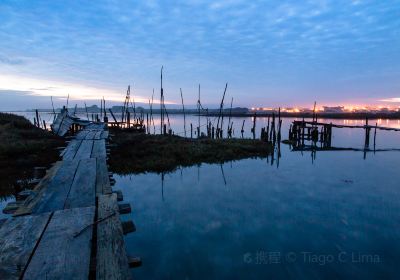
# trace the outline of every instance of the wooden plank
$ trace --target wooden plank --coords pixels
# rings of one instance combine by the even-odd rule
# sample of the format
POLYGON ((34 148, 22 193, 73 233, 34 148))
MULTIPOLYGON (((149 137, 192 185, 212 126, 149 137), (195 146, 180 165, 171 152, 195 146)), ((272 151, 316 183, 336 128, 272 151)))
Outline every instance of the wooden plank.
POLYGON ((76 160, 87 159, 91 157, 91 155, 93 144, 93 140, 82 140, 82 142, 74 158, 74 160, 76 160))
POLYGON ((81 140, 85 139, 89 131, 85 129, 85 130, 80 131, 76 136, 76 139, 81 140))
POLYGON ((72 160, 74 157, 82 142, 81 140, 77 140, 75 139, 70 142, 65 150, 64 154, 63 155, 63 159, 66 160, 72 160))
POLYGON ((98 130, 95 135, 94 139, 96 140, 100 140, 101 138, 101 136, 103 132, 103 130, 98 130))
POLYGON ((87 207, 83 208, 77 208, 58 211, 55 212, 29 264, 24 275, 24 279, 88 279, 89 271, 91 248, 92 229, 91 225, 94 220, 95 207, 87 207), (74 235, 80 232, 79 236, 74 235), (83 230, 87 225, 89 227, 83 230))
POLYGON ((0 228, 7 220, 7 218, 2 218, 4 219, 0 219, 0 228))
POLYGON ((95 136, 97 132, 96 130, 92 130, 90 131, 89 131, 85 138, 87 140, 94 140, 95 138, 95 136))
POLYGON ((109 217, 97 225, 97 245, 96 268, 96 279, 130 279, 131 277, 129 269, 128 260, 125 249, 122 227, 119 217, 118 211, 117 198, 116 194, 112 194, 108 195, 100 195, 98 201, 98 219, 109 217))
POLYGON ((107 166, 105 158, 97 158, 96 183, 96 193, 97 195, 102 194, 110 194, 112 193, 108 172, 107 166))
POLYGON ((101 158, 99 157, 105 158, 106 156, 106 152, 105 141, 104 139, 102 140, 95 140, 93 146, 91 157, 94 158, 101 158))
POLYGON ((75 174, 77 170, 79 161, 63 161, 61 166, 53 178, 40 194, 36 203, 32 210, 32 213, 41 213, 55 211, 64 209, 64 205, 70 191, 71 186, 74 180, 75 174))
POLYGON ((7 220, 0 229, 0 279, 19 279, 25 268, 32 253, 50 218, 50 213, 47 213, 39 215, 33 215, 15 218, 7 220))
POLYGON ((94 206, 96 194, 95 195, 96 175, 96 159, 86 159, 80 161, 75 177, 70 189, 69 194, 66 200, 64 205, 64 209, 80 207, 94 206))
POLYGON ((109 135, 109 131, 103 131, 101 138, 104 139, 108 139, 109 135))
POLYGON ((47 171, 45 177, 43 177, 41 181, 38 183, 34 189, 34 192, 37 194, 34 196, 30 196, 26 199, 25 200, 22 206, 21 205, 13 215, 14 216, 24 215, 31 214, 33 209, 40 197, 40 195, 47 187, 53 179, 62 165, 63 161, 58 161, 48 170, 47 171))

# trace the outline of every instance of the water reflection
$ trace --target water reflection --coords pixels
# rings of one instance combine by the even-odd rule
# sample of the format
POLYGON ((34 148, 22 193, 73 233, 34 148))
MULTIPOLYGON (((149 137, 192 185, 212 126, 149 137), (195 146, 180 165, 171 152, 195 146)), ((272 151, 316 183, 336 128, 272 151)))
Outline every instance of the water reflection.
MULTIPOLYGON (((374 150, 365 152, 373 156, 362 161, 364 151, 363 135, 355 131, 333 130, 332 147, 306 147, 295 151, 292 146, 277 144, 272 155, 265 159, 250 159, 214 165, 204 164, 178 170, 167 174, 146 174, 129 177, 116 176, 117 182, 116 188, 122 189, 126 201, 135 205, 135 209, 129 217, 135 221, 137 232, 126 237, 128 253, 141 256, 143 260, 143 267, 131 271, 136 279, 183 279, 256 279, 269 277, 276 279, 360 278, 366 279, 392 278, 396 276, 400 253, 400 233, 399 229, 400 192, 398 188, 398 154, 389 149, 399 143, 399 134, 388 132, 378 134, 379 143, 374 150), (351 149, 337 149, 348 145, 351 149)), ((288 119, 281 124, 288 128, 288 119)))

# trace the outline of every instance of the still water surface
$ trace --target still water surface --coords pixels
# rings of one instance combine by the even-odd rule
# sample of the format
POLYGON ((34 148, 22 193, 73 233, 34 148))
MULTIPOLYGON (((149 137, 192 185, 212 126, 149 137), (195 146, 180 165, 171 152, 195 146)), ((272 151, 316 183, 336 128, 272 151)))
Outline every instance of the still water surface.
MULTIPOLYGON (((318 152, 313 160, 310 152, 292 152, 288 146, 282 144, 279 167, 276 160, 272 165, 270 159, 249 159, 221 164, 207 164, 181 169, 165 175, 151 173, 139 175, 124 176, 114 175, 117 182, 113 189, 122 189, 125 202, 130 202, 134 209, 130 215, 123 215, 123 219, 133 219, 138 231, 125 237, 128 254, 141 257, 143 261, 142 267, 131 270, 135 279, 258 279, 262 278, 281 279, 320 279, 324 278, 379 279, 398 279, 400 259, 400 206, 399 173, 400 153, 395 151, 368 153, 365 160, 362 152, 336 151, 318 152)), ((363 130, 333 129, 333 146, 362 148, 364 141, 363 130)), ((400 133, 379 131, 377 135, 377 148, 400 148, 400 133)), ((170 116, 172 129, 183 136, 183 116, 170 116)), ((369 123, 378 122, 381 126, 400 127, 399 120, 377 120, 369 123)), ((288 127, 293 119, 285 118, 283 122, 282 139, 286 139, 288 127)), ((324 120, 335 123, 361 125, 364 121, 338 120, 324 120)), ((236 137, 241 128, 243 118, 234 118, 236 137)), ((251 118, 245 120, 246 137, 250 137, 251 118)), ((266 125, 267 119, 258 119, 257 132, 266 125)), ((192 122, 195 127, 198 119, 190 115, 187 119, 187 127, 192 122)))
MULTIPOLYGON (((134 277, 138 279, 257 279, 269 277, 273 279, 312 279, 331 278, 376 279, 394 279, 399 277, 397 267, 400 262, 400 205, 399 174, 400 152, 368 153, 365 160, 362 152, 318 152, 313 161, 310 152, 291 152, 288 146, 282 145, 279 166, 276 161, 271 166, 271 159, 248 159, 220 165, 205 164, 176 171, 165 175, 149 174, 126 176, 116 176, 117 183, 114 189, 122 189, 125 201, 133 206, 133 213, 123 218, 134 220, 138 231, 126 237, 128 254, 142 256, 143 266, 132 271, 134 277)), ((364 141, 363 130, 334 129, 333 146, 362 148, 364 141)), ((400 132, 377 132, 377 148, 400 148, 400 132)), ((325 120, 331 122, 362 125, 363 121, 325 120)), ((397 127, 399 122, 382 120, 379 125, 397 127)), ((286 136, 287 128, 292 119, 284 119, 283 140, 286 136)), ((241 119, 235 119, 236 130, 240 131, 241 119)), ((182 118, 173 123, 182 128, 182 118)), ((250 118, 246 130, 250 130, 250 118)))

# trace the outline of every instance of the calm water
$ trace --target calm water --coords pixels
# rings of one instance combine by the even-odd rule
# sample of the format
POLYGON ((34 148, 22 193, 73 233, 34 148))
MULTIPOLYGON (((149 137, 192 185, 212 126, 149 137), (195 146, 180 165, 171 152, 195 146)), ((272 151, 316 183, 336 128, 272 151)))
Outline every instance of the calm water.
MULTIPOLYGON (((153 173, 128 176, 113 175, 118 180, 114 189, 122 189, 125 202, 130 202, 134 209, 130 215, 123 215, 123 219, 131 219, 136 223, 137 231, 126 236, 127 254, 141 257, 143 261, 142 267, 131 270, 135 279, 257 279, 269 277, 273 279, 344 279, 399 279, 398 266, 400 262, 400 205, 399 174, 400 152, 386 152, 368 153, 365 160, 362 152, 318 152, 314 161, 310 152, 291 152, 288 146, 282 144, 279 165, 275 161, 271 166, 271 159, 249 159, 223 164, 194 166, 161 176, 153 173)), ((362 148, 364 142, 362 130, 334 129, 332 146, 362 148)), ((400 132, 377 132, 377 148, 400 148, 400 132)), ((183 116, 171 116, 171 124, 174 131, 183 133, 183 116)), ((400 127, 399 121, 379 120, 381 126, 400 127)), ((286 139, 287 129, 292 119, 284 119, 282 139, 286 139)), ((363 121, 325 120, 331 122, 362 125, 363 121)), ((242 124, 242 118, 234 118, 234 126, 237 134, 242 124)), ((257 123, 257 133, 266 123, 266 119, 259 119, 257 123)), ((249 117, 245 123, 246 136, 249 136, 251 121, 249 117)), ((197 117, 188 117, 187 127, 191 121, 195 126, 197 117)))
MULTIPOLYGON (((314 162, 309 152, 292 152, 283 144, 278 168, 276 162, 271 166, 271 160, 249 159, 221 165, 204 165, 187 168, 165 175, 163 182, 160 174, 149 174, 130 176, 116 176, 117 182, 115 188, 123 191, 125 201, 134 206, 132 214, 123 216, 134 221, 138 231, 126 237, 128 254, 142 256, 143 266, 131 271, 136 279, 256 279, 270 277, 274 279, 319 279, 323 278, 398 279, 397 266, 400 262, 400 197, 398 168, 400 161, 400 152, 384 152, 367 154, 365 161, 361 152, 317 152, 314 162)), ((334 129, 333 146, 362 148, 364 143, 362 130, 334 129)), ((400 133, 390 132, 377 132, 377 148, 400 148, 400 133)), ((380 125, 399 127, 398 122, 383 120, 380 125)), ((361 121, 326 120, 331 122, 361 124, 361 121)), ((284 119, 285 132, 291 120, 284 119)), ((181 127, 181 117, 173 123, 181 127)), ((234 119, 238 124, 240 131, 241 119, 234 119)), ((250 131, 250 118, 248 124, 246 131, 250 131)))

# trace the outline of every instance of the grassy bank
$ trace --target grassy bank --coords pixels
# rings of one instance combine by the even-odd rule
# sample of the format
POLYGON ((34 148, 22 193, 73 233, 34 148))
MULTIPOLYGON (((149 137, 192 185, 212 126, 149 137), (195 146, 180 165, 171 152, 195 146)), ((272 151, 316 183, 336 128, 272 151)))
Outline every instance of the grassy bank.
POLYGON ((14 193, 19 190, 14 190, 14 184, 17 179, 28 179, 31 175, 33 167, 38 166, 47 166, 58 160, 59 152, 54 148, 64 145, 64 140, 51 134, 51 133, 38 128, 34 126, 24 117, 11 114, 0 113, 0 196, 15 194, 14 193))
POLYGON ((113 131, 113 142, 115 145, 111 150, 110 166, 112 171, 116 173, 123 174, 150 172, 167 172, 172 171, 181 166, 184 167, 204 163, 221 163, 229 161, 255 157, 266 157, 272 149, 270 144, 258 140, 244 139, 219 139, 215 140, 207 139, 188 139, 176 136, 150 135, 142 133, 132 133, 120 131, 113 131))

